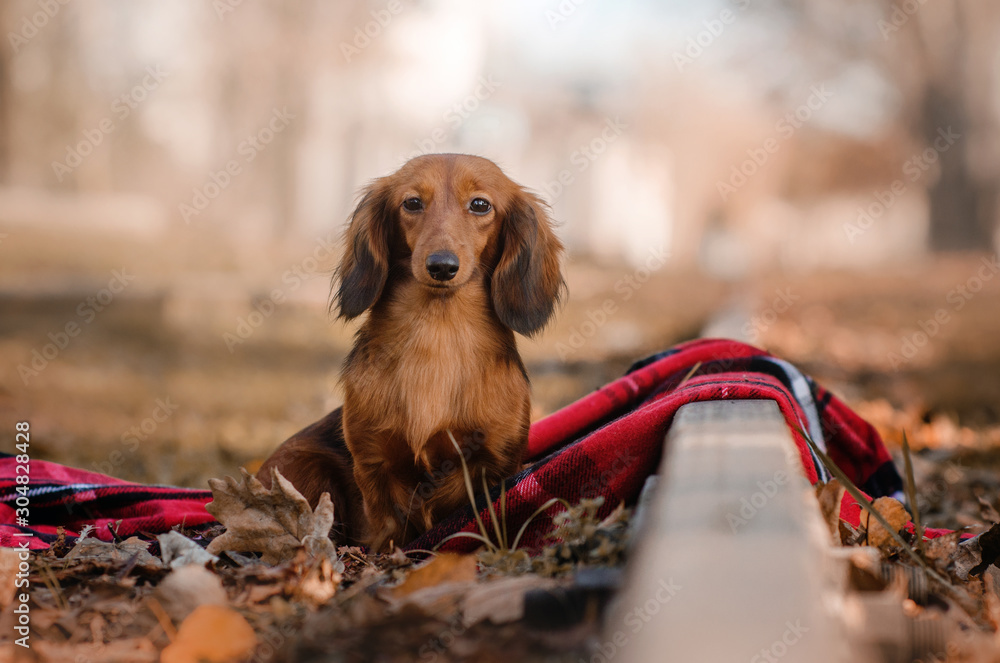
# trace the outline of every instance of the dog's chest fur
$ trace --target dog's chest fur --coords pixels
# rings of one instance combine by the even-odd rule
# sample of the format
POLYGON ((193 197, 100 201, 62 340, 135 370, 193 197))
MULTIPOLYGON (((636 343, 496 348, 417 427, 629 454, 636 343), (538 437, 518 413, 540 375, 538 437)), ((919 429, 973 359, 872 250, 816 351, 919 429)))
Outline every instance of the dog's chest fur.
POLYGON ((383 415, 377 427, 389 433, 403 436, 414 455, 421 456, 424 445, 434 434, 449 428, 456 435, 492 428, 493 419, 506 417, 522 408, 528 387, 517 358, 512 333, 499 324, 488 305, 488 296, 481 284, 469 283, 459 291, 437 297, 416 284, 404 284, 374 310, 359 334, 357 344, 346 365, 343 377, 348 391, 370 403, 368 408, 383 415), (382 329, 394 329, 392 337, 377 334, 382 329), (519 386, 499 391, 498 387, 512 383, 519 386), (413 306, 414 298, 421 298, 420 306, 413 306), (505 373, 517 373, 512 382, 505 373))

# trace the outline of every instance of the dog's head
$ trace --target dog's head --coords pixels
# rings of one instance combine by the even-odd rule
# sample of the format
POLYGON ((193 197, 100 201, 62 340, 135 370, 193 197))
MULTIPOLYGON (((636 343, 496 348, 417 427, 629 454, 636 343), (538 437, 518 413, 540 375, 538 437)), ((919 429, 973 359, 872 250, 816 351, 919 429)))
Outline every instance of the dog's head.
POLYGON ((408 262, 408 271, 418 284, 444 297, 475 279, 484 279, 498 318, 506 327, 528 336, 538 331, 548 321, 564 287, 559 264, 563 247, 553 232, 546 205, 536 196, 513 182, 491 161, 475 156, 447 154, 417 156, 391 175, 377 179, 366 188, 347 229, 344 254, 335 279, 333 302, 342 318, 354 318, 375 304, 381 296, 394 265, 408 262))

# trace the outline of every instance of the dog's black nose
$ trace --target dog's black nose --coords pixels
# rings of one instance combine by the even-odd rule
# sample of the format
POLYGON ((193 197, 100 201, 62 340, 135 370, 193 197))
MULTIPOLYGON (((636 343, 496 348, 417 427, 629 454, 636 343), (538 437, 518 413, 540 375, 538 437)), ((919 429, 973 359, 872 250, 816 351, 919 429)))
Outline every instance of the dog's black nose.
POLYGON ((448 281, 455 277, 459 269, 460 264, 457 256, 453 253, 449 251, 439 251, 431 254, 427 259, 425 265, 429 274, 434 280, 441 281, 448 281))

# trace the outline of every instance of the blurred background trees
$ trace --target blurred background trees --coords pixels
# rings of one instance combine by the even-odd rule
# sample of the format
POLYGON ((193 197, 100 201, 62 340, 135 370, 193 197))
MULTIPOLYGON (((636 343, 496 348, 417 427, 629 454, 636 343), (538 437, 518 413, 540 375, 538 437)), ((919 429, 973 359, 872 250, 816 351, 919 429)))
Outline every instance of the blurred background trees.
POLYGON ((339 236, 360 187, 423 152, 459 151, 485 155, 550 202, 568 251, 569 302, 545 335, 520 342, 534 386, 536 418, 619 375, 635 358, 705 332, 731 335, 773 350, 826 380, 892 435, 906 424, 914 442, 982 440, 1000 430, 1000 279, 994 279, 1000 163, 1000 6, 987 0, 677 0, 343 1, 9 0, 0 5, 0 422, 31 416, 42 456, 140 479, 198 484, 224 465, 261 459, 282 438, 340 403, 336 373, 353 327, 330 323, 324 310, 339 236), (157 400, 170 397, 180 408, 135 451, 107 467, 120 437, 148 418, 157 400), (77 309, 107 285, 115 269, 135 278, 91 323, 77 309), (23 371, 71 321, 82 327, 34 376, 23 371))
POLYGON ((987 250, 993 247, 996 226, 998 175, 996 74, 997 70, 997 26, 1000 21, 1000 6, 989 2, 958 0, 947 2, 866 0, 844 3, 810 0, 803 3, 785 1, 765 11, 785 11, 802 41, 801 55, 816 69, 867 65, 877 69, 895 98, 893 118, 915 146, 932 149, 942 130, 950 127, 961 139, 940 154, 940 160, 927 185, 929 221, 928 245, 931 250, 987 250), (865 24, 843 20, 845 15, 866 16, 865 24))
POLYGON ((551 198, 570 244, 582 254, 641 260, 649 243, 671 244, 674 262, 704 263, 738 248, 741 265, 880 262, 930 250, 990 249, 996 235, 998 7, 981 0, 889 0, 657 3, 634 0, 609 7, 583 2, 481 4, 471 7, 444 0, 413 2, 182 3, 106 0, 84 4, 18 0, 0 8, 7 44, 0 61, 0 170, 9 194, 120 194, 148 216, 127 223, 167 229, 185 221, 179 210, 238 152, 241 141, 261 131, 274 109, 286 109, 296 117, 205 210, 198 220, 259 241, 312 235, 345 219, 356 187, 421 151, 472 151, 490 155, 551 198), (861 249, 841 238, 831 250, 819 251, 881 187, 897 179, 908 185, 898 209, 888 209, 861 249), (912 186, 902 168, 950 127, 961 138, 935 157, 912 186), (823 85, 831 95, 786 137, 774 124, 807 100, 811 87, 823 85), (121 105, 152 67, 164 72, 164 80, 121 105), (764 164, 744 164, 769 136, 781 143, 764 164), (624 130, 602 141, 604 124, 617 118, 624 130), (732 184, 733 169, 753 172, 740 187, 732 184), (105 118, 112 122, 106 141, 94 132, 105 118), (58 171, 82 149, 80 165, 58 171), (720 182, 734 186, 733 194, 720 193, 720 182))

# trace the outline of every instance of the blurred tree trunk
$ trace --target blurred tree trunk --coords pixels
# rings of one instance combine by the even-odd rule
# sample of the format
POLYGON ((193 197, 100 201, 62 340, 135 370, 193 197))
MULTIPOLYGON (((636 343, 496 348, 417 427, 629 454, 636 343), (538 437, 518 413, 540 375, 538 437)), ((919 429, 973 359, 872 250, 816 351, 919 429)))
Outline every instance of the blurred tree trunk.
POLYGON ((970 166, 969 149, 970 134, 974 131, 961 98, 944 91, 932 83, 926 90, 922 103, 922 137, 925 144, 930 147, 941 141, 942 132, 952 132, 960 136, 952 145, 939 153, 939 177, 928 187, 930 225, 929 232, 929 248, 933 251, 976 250, 990 250, 992 243, 992 227, 995 222, 996 185, 983 185, 975 176, 970 166))
POLYGON ((912 36, 922 64, 921 84, 917 86, 915 110, 919 114, 913 134, 928 148, 938 152, 938 177, 928 184, 929 212, 929 248, 933 251, 990 250, 995 222, 997 182, 988 182, 990 174, 974 170, 971 155, 971 145, 990 129, 990 108, 975 108, 976 103, 989 103, 987 99, 971 93, 969 87, 988 85, 991 67, 977 67, 967 11, 972 11, 972 20, 991 20, 993 12, 967 6, 960 0, 955 0, 935 8, 936 13, 920 12, 912 27, 912 36), (942 150, 942 133, 958 136, 942 150))
POLYGON ((1000 56, 995 33, 1000 14, 1000 3, 980 0, 941 0, 904 3, 897 0, 854 0, 845 4, 840 0, 779 0, 779 5, 804 36, 801 54, 822 75, 833 75, 847 64, 866 63, 882 69, 901 97, 899 116, 918 150, 903 157, 920 162, 927 175, 917 178, 927 191, 929 219, 927 246, 930 251, 991 250, 997 224, 998 196, 1000 192, 1000 123, 995 106, 995 61, 1000 56), (960 135, 946 146, 941 137, 949 132, 960 135), (866 17, 878 16, 872 31, 866 17))

